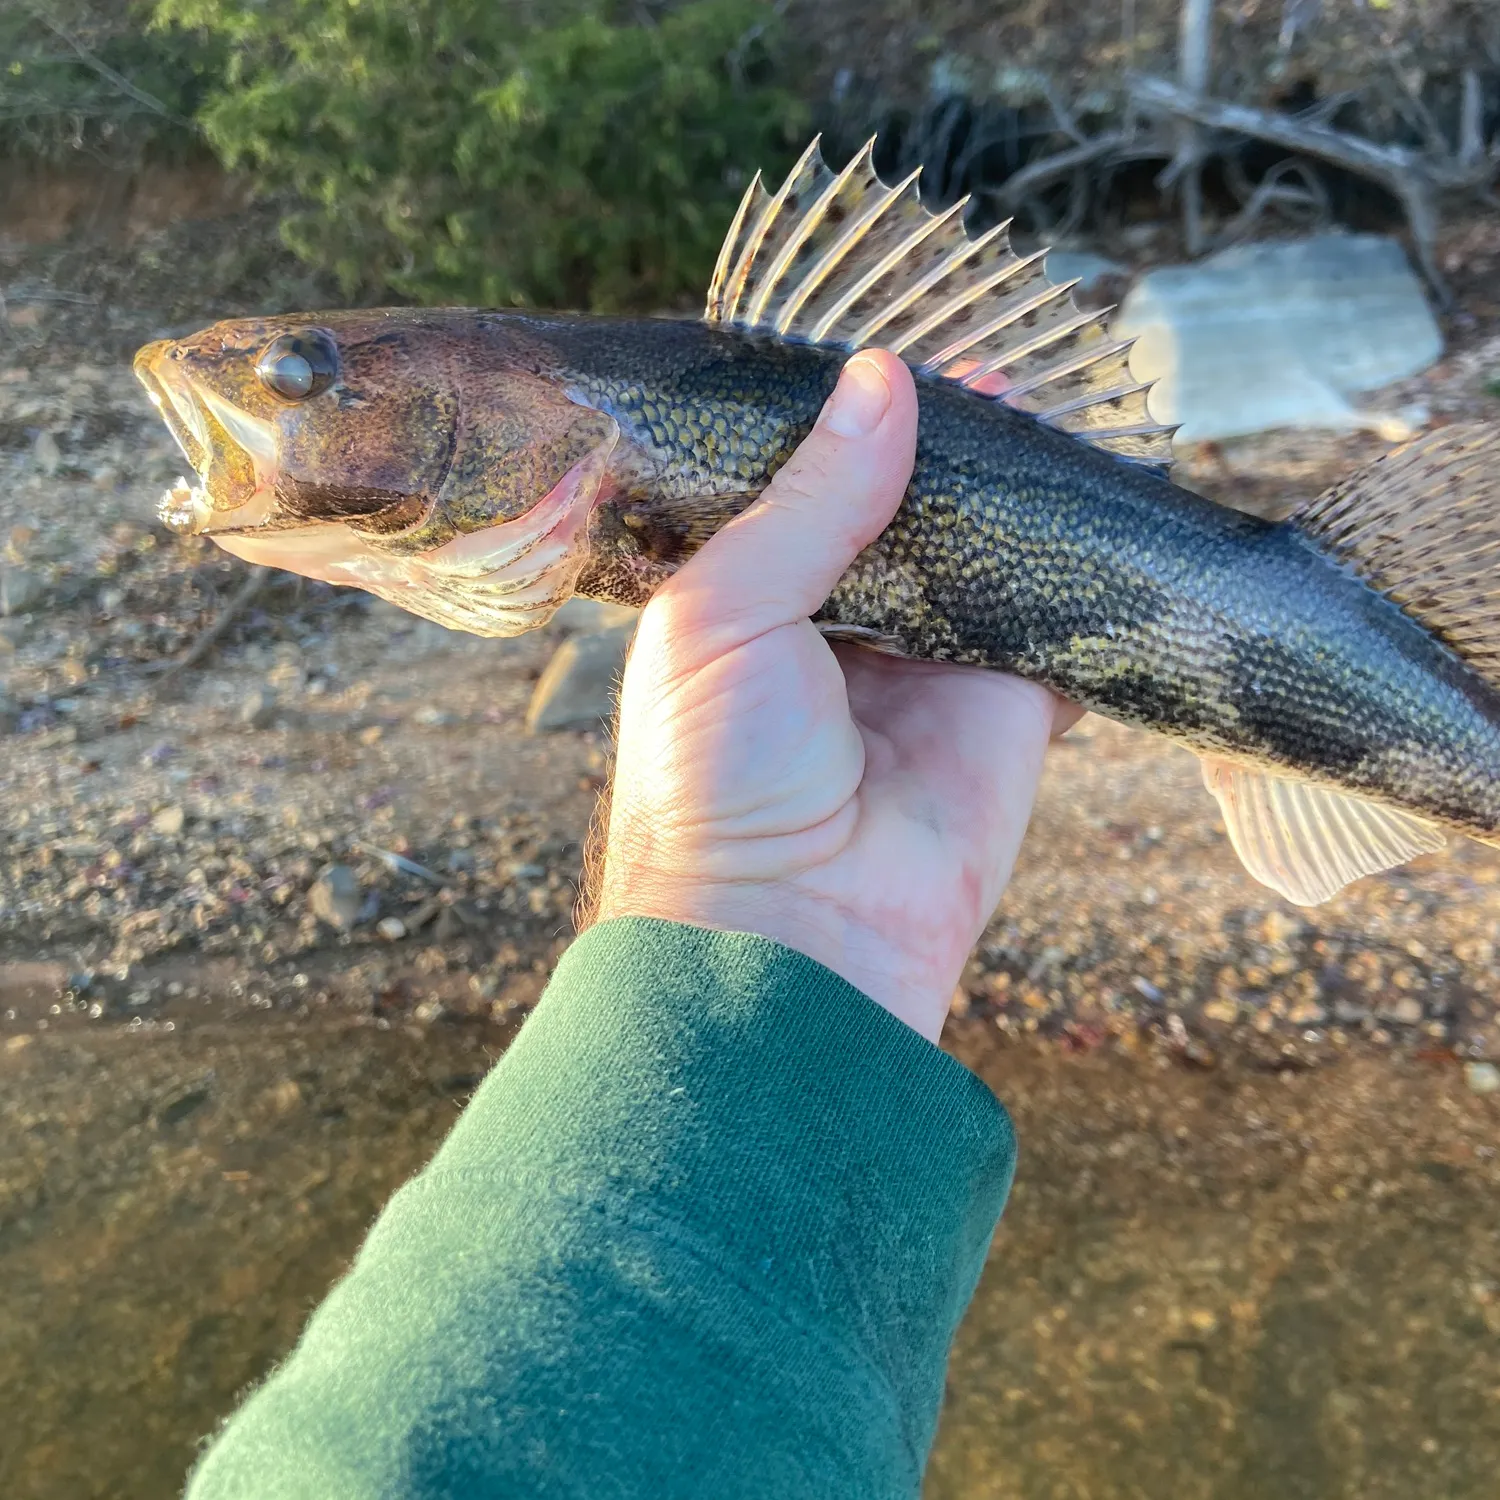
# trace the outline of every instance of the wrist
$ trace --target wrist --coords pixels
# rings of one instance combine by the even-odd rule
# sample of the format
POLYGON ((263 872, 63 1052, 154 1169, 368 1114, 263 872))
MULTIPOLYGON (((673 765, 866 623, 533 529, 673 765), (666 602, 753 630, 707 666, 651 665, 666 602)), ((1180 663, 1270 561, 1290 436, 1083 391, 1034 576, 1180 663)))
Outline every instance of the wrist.
POLYGON ((963 960, 946 954, 914 953, 858 920, 833 898, 784 882, 685 880, 658 871, 612 865, 607 854, 594 922, 630 917, 651 918, 709 930, 748 933, 774 941, 821 964, 932 1042, 938 1041, 963 960))

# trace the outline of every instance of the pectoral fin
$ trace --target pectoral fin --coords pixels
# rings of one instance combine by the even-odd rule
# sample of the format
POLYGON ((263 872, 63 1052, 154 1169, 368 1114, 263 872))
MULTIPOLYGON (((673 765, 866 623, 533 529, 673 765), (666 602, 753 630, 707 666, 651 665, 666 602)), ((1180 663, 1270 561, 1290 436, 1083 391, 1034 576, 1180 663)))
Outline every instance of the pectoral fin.
POLYGON ((1322 903, 1358 878, 1400 865, 1417 856, 1444 847, 1444 834, 1413 816, 1340 792, 1213 758, 1203 758, 1204 782, 1220 804, 1231 843, 1249 873, 1296 905, 1310 906, 1322 903))

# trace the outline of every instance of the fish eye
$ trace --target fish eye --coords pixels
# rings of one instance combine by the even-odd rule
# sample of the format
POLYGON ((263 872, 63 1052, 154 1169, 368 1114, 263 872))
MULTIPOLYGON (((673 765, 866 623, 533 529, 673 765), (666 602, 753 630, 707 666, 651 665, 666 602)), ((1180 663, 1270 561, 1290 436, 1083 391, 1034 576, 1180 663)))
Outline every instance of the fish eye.
POLYGON ((320 330, 278 336, 262 352, 256 364, 256 375, 273 394, 288 402, 298 402, 320 393, 332 384, 338 372, 337 350, 331 339, 320 330))

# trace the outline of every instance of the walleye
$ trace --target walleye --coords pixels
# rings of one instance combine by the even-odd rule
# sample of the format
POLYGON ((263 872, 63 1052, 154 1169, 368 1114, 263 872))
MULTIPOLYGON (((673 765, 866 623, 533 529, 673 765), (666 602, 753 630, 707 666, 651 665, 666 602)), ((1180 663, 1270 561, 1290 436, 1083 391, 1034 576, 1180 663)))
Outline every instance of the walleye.
POLYGON ((143 348, 135 368, 198 475, 164 497, 162 519, 247 559, 366 589, 432 620, 488 636, 540 626, 571 593, 639 605, 720 526, 754 500, 812 425, 850 350, 883 345, 916 371, 921 419, 915 473, 898 516, 856 560, 816 618, 827 634, 908 656, 981 665, 1027 677, 1094 711, 1168 736, 1197 752, 1235 848, 1250 873, 1297 904, 1318 904, 1353 880, 1442 847, 1444 829, 1500 843, 1500 603, 1491 572, 1500 549, 1500 433, 1452 426, 1403 446, 1276 525, 1217 505, 1169 481, 1170 430, 1150 418, 1147 387, 1129 375, 1129 347, 1043 274, 1043 255, 1017 256, 1003 226, 971 236, 960 205, 932 215, 919 202, 914 175, 891 187, 874 173, 870 145, 834 174, 813 144, 776 192, 752 182, 723 245, 702 321, 624 320, 461 309, 360 311, 224 322, 190 338, 143 348))

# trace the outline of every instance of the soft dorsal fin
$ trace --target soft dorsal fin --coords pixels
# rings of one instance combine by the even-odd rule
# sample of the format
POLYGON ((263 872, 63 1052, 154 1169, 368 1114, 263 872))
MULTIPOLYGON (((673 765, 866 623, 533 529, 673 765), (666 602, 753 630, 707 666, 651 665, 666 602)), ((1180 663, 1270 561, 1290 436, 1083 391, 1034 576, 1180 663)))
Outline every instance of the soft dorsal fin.
POLYGON ((1231 843, 1250 875, 1295 904, 1306 906, 1319 905, 1356 879, 1403 864, 1417 855, 1442 849, 1445 835, 1417 818, 1339 791, 1214 758, 1203 759, 1204 782, 1219 802, 1231 843))
POLYGON ((1293 518, 1293 523, 1435 633, 1493 683, 1500 687, 1500 427, 1473 424, 1447 426, 1400 446, 1308 503, 1293 518))
POLYGON ((1171 427, 1153 421, 1147 406, 1148 384, 1132 379, 1128 363, 1130 342, 1110 339, 1105 324, 1109 310, 1080 311, 1070 294, 1074 283, 1054 284, 1043 273, 1045 250, 1020 258, 1010 247, 1007 223, 972 237, 963 225, 966 198, 938 215, 924 209, 917 190, 918 172, 889 187, 874 173, 872 139, 839 174, 826 167, 815 139, 776 193, 767 191, 758 174, 745 194, 720 252, 704 315, 708 323, 767 331, 782 337, 853 349, 874 345, 891 349, 920 371, 981 391, 1129 461, 1157 467, 1171 463, 1171 427))

